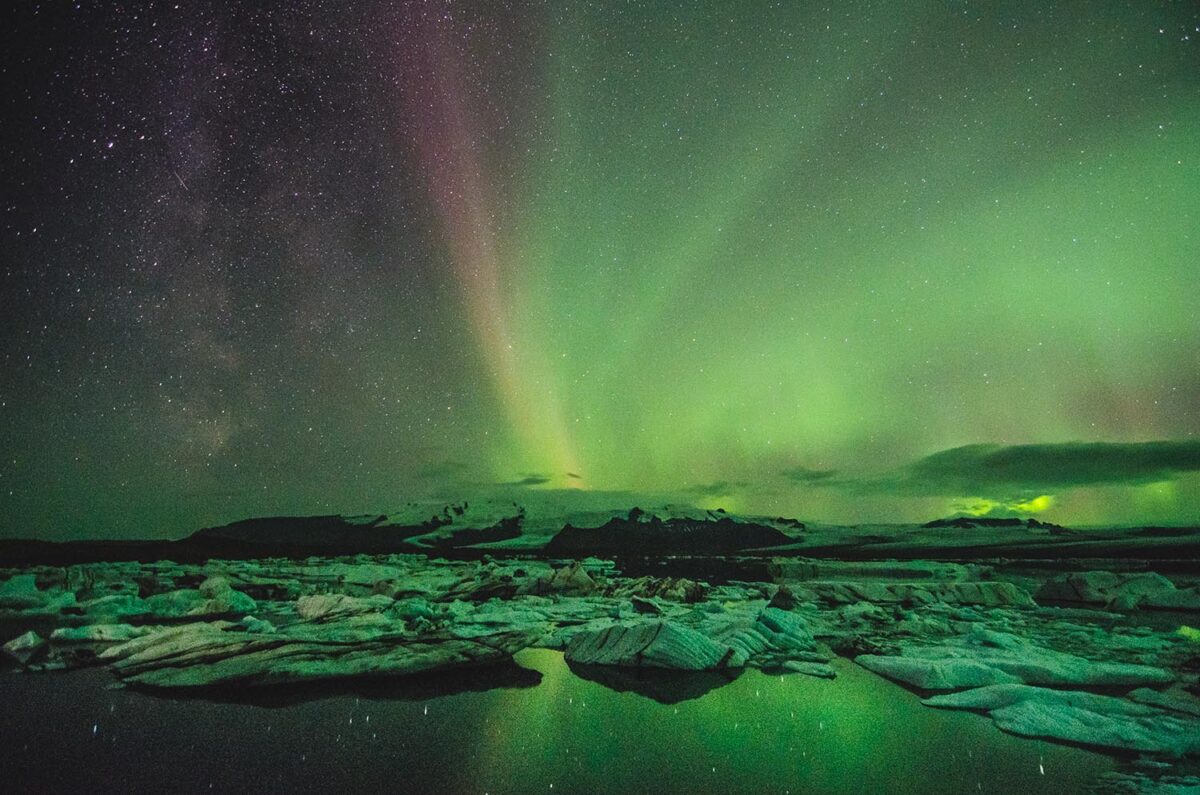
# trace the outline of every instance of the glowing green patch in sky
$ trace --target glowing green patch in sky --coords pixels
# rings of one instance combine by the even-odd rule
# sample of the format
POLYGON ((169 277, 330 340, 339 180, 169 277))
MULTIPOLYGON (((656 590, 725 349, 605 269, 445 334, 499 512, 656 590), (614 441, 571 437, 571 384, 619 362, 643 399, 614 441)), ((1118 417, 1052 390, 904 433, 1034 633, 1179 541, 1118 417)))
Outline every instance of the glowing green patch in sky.
POLYGON ((7 177, 17 197, 6 211, 0 394, 0 535, 169 535, 250 515, 386 511, 411 499, 541 488, 648 494, 734 510, 843 522, 926 520, 962 509, 1023 513, 1066 524, 1200 521, 1200 469, 1192 447, 1167 452, 1147 442, 1196 443, 1200 428, 1200 15, 1190 3, 800 3, 498 4, 370 2, 336 16, 234 3, 125 16, 104 3, 49 16, 15 6, 5 31, 28 51, 9 77, 29 89, 14 98, 7 177), (1047 482, 1045 462, 1080 452, 1070 442, 1118 442, 1112 471, 1047 482), (983 477, 977 445, 1000 445, 1033 468, 1002 483, 983 477), (963 452, 976 478, 922 480, 926 466, 963 452))
MULTIPOLYGON (((898 466, 933 451, 977 441, 1008 443, 1175 438, 1195 435, 1198 328, 1193 289, 1198 285, 1200 120, 1194 45, 1158 34, 1138 13, 1107 9, 1068 32, 1053 13, 1000 26, 1000 19, 942 7, 855 14, 813 12, 797 5, 741 15, 715 5, 690 15, 568 11, 548 22, 544 142, 533 151, 516 192, 506 288, 515 342, 539 377, 526 398, 558 400, 587 485, 652 491, 720 480, 752 483, 738 503, 857 518, 847 498, 829 490, 777 486, 779 472, 796 465, 861 471, 898 466)), ((558 485, 567 482, 541 448, 518 445, 497 452, 498 467, 544 472, 558 485)), ((1158 518, 1195 512, 1197 496, 1140 501, 1158 518)), ((1052 495, 1036 496, 1006 504, 1021 512, 1054 511, 1052 495)), ((1107 490, 1098 499, 1126 501, 1107 490)))

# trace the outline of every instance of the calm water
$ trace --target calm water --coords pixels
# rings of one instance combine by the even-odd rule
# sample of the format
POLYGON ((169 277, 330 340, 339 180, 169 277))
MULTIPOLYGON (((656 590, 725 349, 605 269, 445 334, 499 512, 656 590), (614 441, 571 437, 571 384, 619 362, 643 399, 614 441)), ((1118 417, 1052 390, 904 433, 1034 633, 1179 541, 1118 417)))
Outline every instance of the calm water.
POLYGON ((1004 735, 983 716, 922 708, 916 696, 845 661, 835 662, 840 678, 830 682, 792 674, 781 678, 750 670, 733 680, 685 675, 614 680, 610 669, 571 671, 557 652, 530 650, 517 655, 519 665, 470 676, 448 675, 356 685, 352 690, 308 687, 269 692, 250 703, 220 696, 177 699, 104 688, 110 680, 102 670, 38 676, 0 673, 0 751, 5 790, 361 791, 502 793, 519 792, 765 792, 769 793, 1074 792, 1116 763, 1102 754, 1004 735))

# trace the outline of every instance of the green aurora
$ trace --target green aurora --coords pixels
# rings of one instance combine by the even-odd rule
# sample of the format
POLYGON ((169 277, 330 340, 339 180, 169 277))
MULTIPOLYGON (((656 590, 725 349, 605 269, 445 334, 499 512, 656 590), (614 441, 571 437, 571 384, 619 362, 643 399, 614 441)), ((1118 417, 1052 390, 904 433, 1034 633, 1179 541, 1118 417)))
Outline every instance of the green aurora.
MULTIPOLYGON (((20 162, 34 201, 7 220, 5 234, 24 269, 59 268, 48 284, 10 267, 3 298, 22 330, 6 340, 0 505, 4 535, 165 535, 254 514, 377 511, 419 497, 552 488, 665 495, 711 507, 837 522, 922 521, 952 512, 1026 513, 1069 524, 1200 521, 1200 15, 1183 3, 934 3, 774 4, 705 2, 636 5, 521 4, 507 11, 480 3, 419 24, 379 8, 339 21, 373 43, 348 53, 329 40, 288 39, 291 55, 248 54, 252 36, 234 23, 215 25, 221 65, 281 57, 302 98, 262 106, 258 128, 191 95, 205 134, 245 125, 243 137, 206 136, 208 149, 169 175, 157 154, 114 165, 111 153, 86 145, 87 176, 69 208, 54 204, 72 139, 20 162), (131 198, 134 217, 105 211, 105 246, 90 246, 101 224, 65 212, 131 198), (326 108, 306 61, 343 77, 344 108, 326 108), (263 167, 231 188, 235 165, 273 151, 279 176, 263 167), (930 463, 948 452, 965 476, 949 477, 930 463), (1011 458, 1004 478, 988 476, 996 449, 1011 458), (135 306, 166 306, 135 324, 135 306), (83 274, 68 259, 85 251, 83 274)), ((169 76, 138 113, 157 136, 174 66, 132 46, 112 59, 169 76)), ((94 124, 103 114, 85 103, 69 111, 94 124)), ((249 88, 227 107, 249 107, 249 88)))
MULTIPOLYGON (((1200 147, 1194 53, 1165 38, 1120 46, 1116 63, 1109 42, 1062 36, 1057 18, 978 44, 979 26, 994 34, 996 21, 963 23, 939 9, 863 18, 851 13, 822 19, 795 7, 728 20, 717 10, 686 20, 629 14, 554 21, 547 75, 551 134, 519 181, 504 297, 526 379, 518 397, 538 417, 565 415, 565 428, 543 423, 496 450, 495 465, 545 473, 560 486, 573 485, 565 472, 579 468, 588 484, 636 491, 710 484, 714 504, 764 509, 765 487, 796 464, 854 470, 984 439, 1004 443, 1192 436, 1197 426, 1197 314, 1188 284, 1197 285, 1200 248, 1193 233, 1200 196, 1196 165, 1200 147), (1139 76, 1149 55, 1162 95, 1152 96, 1139 76)), ((1078 494, 1061 514, 1093 521, 1197 508, 1160 480, 1123 494, 1078 494)), ((781 509, 854 518, 857 503, 823 490, 771 489, 781 509)), ((889 500, 874 516, 895 515, 889 500)))

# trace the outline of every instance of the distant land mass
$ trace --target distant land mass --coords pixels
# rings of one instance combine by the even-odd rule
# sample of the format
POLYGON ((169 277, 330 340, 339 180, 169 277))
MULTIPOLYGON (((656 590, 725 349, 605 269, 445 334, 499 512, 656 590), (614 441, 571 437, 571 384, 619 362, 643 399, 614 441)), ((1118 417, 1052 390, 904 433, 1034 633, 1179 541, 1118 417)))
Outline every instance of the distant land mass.
POLYGON ((1200 554, 1200 527, 1145 527, 1102 529, 1070 529, 1032 519, 955 516, 918 525, 888 524, 844 526, 807 523, 783 517, 744 516, 675 505, 536 515, 514 502, 463 501, 447 503, 410 503, 398 512, 355 515, 257 517, 201 529, 178 540, 52 542, 35 539, 0 540, 0 565, 69 564, 119 560, 168 560, 197 562, 213 558, 299 557, 407 553, 459 558, 534 556, 548 558, 600 557, 624 560, 643 558, 798 557, 857 559, 942 559, 1086 557, 1095 558, 1193 559, 1200 554))
POLYGON ((1030 530, 1043 530, 1069 532, 1063 527, 1056 524, 1043 522, 1032 518, 1024 519, 1008 517, 991 517, 957 516, 948 518, 933 520, 922 525, 923 528, 940 528, 945 527, 965 529, 986 528, 1010 528, 1030 530))

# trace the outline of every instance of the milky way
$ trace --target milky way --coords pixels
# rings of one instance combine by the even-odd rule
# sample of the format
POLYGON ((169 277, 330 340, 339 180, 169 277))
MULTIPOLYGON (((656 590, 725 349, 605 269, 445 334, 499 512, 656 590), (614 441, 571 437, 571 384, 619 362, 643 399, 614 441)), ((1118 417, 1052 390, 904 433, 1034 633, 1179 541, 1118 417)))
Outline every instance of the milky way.
POLYGON ((0 535, 168 535, 248 515, 381 511, 410 499, 536 488, 667 494, 715 507, 847 522, 927 519, 955 511, 1029 513, 1071 523, 1197 521, 1200 507, 1200 13, 1189 3, 778 3, 187 3, 22 5, 4 12, 3 259, 0 403, 0 535))

